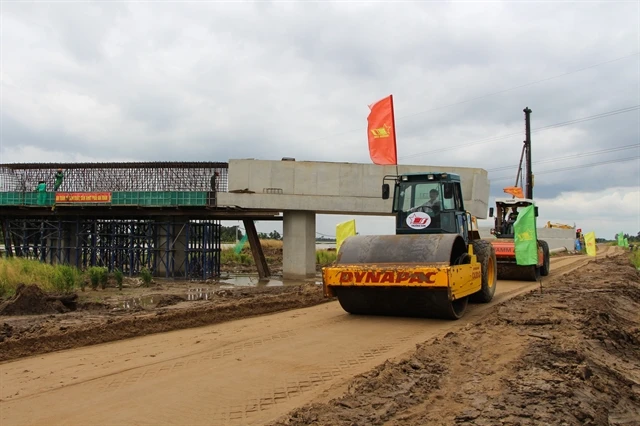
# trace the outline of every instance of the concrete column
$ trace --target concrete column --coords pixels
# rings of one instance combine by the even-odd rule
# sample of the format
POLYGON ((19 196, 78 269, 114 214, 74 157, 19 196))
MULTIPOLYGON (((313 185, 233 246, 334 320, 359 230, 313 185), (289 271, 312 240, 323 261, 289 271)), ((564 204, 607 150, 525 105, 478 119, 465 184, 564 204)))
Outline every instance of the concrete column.
POLYGON ((187 251, 187 230, 189 219, 181 217, 176 217, 174 220, 173 236, 174 264, 174 277, 184 277, 186 272, 187 251))
POLYGON ((165 217, 160 220, 164 225, 158 227, 156 237, 155 247, 157 256, 156 263, 157 268, 154 275, 161 277, 173 277, 180 278, 185 276, 185 268, 187 239, 186 230, 187 219, 180 217, 165 217))
POLYGON ((316 235, 316 221, 315 212, 309 211, 284 211, 283 218, 283 279, 302 279, 315 276, 316 272, 316 247, 315 243, 316 235))

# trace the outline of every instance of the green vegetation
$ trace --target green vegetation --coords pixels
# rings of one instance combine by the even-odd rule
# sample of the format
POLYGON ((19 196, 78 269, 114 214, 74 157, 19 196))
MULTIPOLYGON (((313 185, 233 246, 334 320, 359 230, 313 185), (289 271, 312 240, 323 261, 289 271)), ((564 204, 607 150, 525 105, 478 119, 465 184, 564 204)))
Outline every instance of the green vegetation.
POLYGON ((56 291, 60 292, 71 291, 81 285, 83 277, 81 271, 73 267, 65 265, 51 265, 34 260, 13 257, 0 259, 0 296, 9 296, 14 294, 17 287, 21 284, 37 284, 46 291, 56 291))
POLYGON ((114 271, 114 277, 116 281, 117 286, 119 290, 122 290, 123 280, 124 280, 124 276, 123 272, 119 269, 117 267, 114 271))
POLYGON ((631 263, 637 268, 635 269, 640 269, 640 250, 634 250, 634 251, 630 253, 630 257, 631 263))
POLYGON ((331 251, 327 250, 317 250, 316 253, 316 262, 321 266, 327 266, 334 262, 335 261, 337 256, 337 252, 335 250, 331 251))
POLYGON ((89 277, 92 289, 97 290, 99 284, 107 281, 104 280, 108 280, 108 272, 107 268, 101 267, 90 267, 88 270, 89 277))
POLYGON ((151 283, 153 278, 152 274, 149 269, 148 270, 145 266, 140 272, 140 276, 143 282, 143 286, 145 287, 149 287, 151 283))

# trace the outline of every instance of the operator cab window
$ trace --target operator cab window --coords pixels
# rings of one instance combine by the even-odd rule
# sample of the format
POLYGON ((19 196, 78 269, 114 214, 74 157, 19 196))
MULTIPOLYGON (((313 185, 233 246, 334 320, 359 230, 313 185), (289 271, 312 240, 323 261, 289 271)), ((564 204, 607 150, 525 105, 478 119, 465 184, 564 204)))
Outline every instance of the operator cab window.
POLYGON ((438 194, 436 200, 442 204, 442 197, 440 185, 439 183, 417 183, 413 184, 408 184, 402 186, 396 205, 397 210, 400 210, 407 213, 412 208, 421 206, 427 203, 430 199, 430 193, 432 190, 436 190, 438 194))

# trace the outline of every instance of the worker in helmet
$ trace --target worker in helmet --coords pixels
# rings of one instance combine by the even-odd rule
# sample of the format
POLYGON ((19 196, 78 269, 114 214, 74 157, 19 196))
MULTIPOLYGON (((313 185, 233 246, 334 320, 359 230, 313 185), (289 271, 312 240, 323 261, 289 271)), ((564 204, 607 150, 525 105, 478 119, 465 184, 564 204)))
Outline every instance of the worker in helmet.
POLYGON ((58 167, 57 172, 55 175, 54 190, 55 191, 57 191, 62 184, 64 178, 64 174, 62 169, 58 167))

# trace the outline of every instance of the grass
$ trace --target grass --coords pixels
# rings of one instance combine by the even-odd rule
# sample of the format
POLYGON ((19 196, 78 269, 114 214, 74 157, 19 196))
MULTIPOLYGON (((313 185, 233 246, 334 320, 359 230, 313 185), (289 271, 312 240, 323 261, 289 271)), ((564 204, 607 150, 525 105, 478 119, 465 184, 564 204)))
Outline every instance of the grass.
POLYGON ((327 266, 334 262, 335 261, 337 256, 337 252, 335 250, 331 251, 327 250, 317 250, 316 253, 316 262, 321 266, 327 266))
POLYGON ((73 267, 65 265, 51 265, 34 260, 12 257, 10 258, 0 258, 0 296, 9 296, 14 294, 17 287, 21 284, 36 284, 46 291, 56 291, 60 292, 71 291, 80 286, 83 278, 82 272, 73 267))
MULTIPOLYGON (((221 253, 221 264, 238 264, 248 266, 254 265, 255 263, 248 243, 246 243, 241 252, 236 254, 234 248, 223 249, 221 253)), ((260 242, 267 261, 275 261, 282 258, 283 241, 279 240, 261 240, 260 242)), ((322 250, 316 250, 316 261, 319 265, 324 266, 328 265, 334 262, 336 258, 336 254, 335 250, 320 249, 322 250)))
POLYGON ((631 263, 637 268, 635 269, 640 269, 640 250, 633 250, 635 251, 631 252, 630 257, 631 263))

